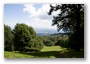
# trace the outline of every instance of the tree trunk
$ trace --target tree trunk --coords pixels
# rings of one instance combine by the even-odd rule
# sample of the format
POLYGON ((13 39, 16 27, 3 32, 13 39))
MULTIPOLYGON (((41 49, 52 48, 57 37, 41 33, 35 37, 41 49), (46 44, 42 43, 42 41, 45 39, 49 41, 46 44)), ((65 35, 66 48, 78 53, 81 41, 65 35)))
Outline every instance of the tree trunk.
POLYGON ((81 22, 80 17, 80 11, 79 13, 80 9, 79 7, 81 6, 79 4, 77 8, 76 6, 76 19, 77 23, 76 30, 76 36, 75 40, 76 38, 75 49, 76 51, 80 51, 80 46, 81 48, 80 42, 81 44, 80 39, 80 20, 81 22))

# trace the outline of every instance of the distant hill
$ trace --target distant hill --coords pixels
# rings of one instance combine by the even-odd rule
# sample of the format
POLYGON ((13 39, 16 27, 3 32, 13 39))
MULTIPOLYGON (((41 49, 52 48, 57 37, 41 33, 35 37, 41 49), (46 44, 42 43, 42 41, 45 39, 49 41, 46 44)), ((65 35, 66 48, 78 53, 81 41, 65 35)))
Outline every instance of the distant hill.
POLYGON ((70 33, 52 33, 54 34, 50 33, 37 33, 37 36, 53 36, 64 35, 70 35, 70 33))
POLYGON ((53 36, 56 35, 54 36, 59 35, 70 35, 70 33, 54 33, 56 34, 52 34, 49 36, 53 36))
POLYGON ((50 36, 52 34, 63 33, 63 31, 59 31, 59 32, 55 29, 43 28, 34 28, 34 29, 36 32, 37 36, 50 36))
POLYGON ((50 36, 52 34, 48 33, 36 33, 38 37, 39 36, 50 36))

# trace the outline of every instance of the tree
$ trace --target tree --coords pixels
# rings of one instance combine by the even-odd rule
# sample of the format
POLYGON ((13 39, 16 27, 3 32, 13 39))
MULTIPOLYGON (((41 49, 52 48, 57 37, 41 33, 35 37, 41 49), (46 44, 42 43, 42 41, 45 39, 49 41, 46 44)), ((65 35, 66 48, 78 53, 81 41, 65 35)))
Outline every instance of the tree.
POLYGON ((32 38, 36 37, 36 33, 32 27, 30 25, 28 28, 30 34, 32 38))
MULTIPOLYGON (((54 16, 52 21, 52 25, 56 25, 58 29, 58 31, 61 29, 65 31, 76 35, 73 35, 74 38, 73 39, 75 41, 74 48, 76 50, 80 50, 80 49, 84 42, 83 39, 84 41, 84 5, 82 4, 60 4, 62 5, 58 5, 54 6, 50 5, 51 8, 48 14, 51 15, 53 11, 61 10, 60 11, 59 15, 58 13, 57 16, 54 16)), ((70 38, 72 39, 72 37, 70 38)))
POLYGON ((28 26, 25 24, 16 24, 16 25, 13 31, 15 36, 15 40, 14 44, 15 46, 15 50, 18 50, 22 52, 23 51, 37 50, 39 50, 43 48, 43 43, 41 39, 38 38, 40 37, 37 37, 35 32, 33 28, 29 26, 28 26))
POLYGON ((16 24, 16 25, 13 31, 15 36, 14 47, 15 45, 15 50, 18 50, 23 51, 24 47, 27 45, 30 40, 30 35, 28 30, 28 26, 24 24, 16 24))
POLYGON ((14 41, 13 43, 14 36, 11 29, 8 25, 4 25, 4 50, 9 51, 13 51, 14 49, 14 41))
POLYGON ((59 41, 58 41, 60 45, 60 46, 64 47, 68 47, 69 43, 68 45, 68 40, 69 40, 67 35, 62 36, 62 39, 59 41))

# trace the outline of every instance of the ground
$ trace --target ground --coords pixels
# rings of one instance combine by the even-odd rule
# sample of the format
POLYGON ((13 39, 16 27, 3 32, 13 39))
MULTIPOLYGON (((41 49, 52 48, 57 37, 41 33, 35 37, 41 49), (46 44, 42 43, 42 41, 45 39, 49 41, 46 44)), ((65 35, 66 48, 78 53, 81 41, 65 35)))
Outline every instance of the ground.
POLYGON ((84 51, 83 50, 79 51, 75 51, 70 49, 69 51, 69 49, 58 46, 44 46, 44 47, 41 51, 35 52, 24 52, 14 51, 12 52, 8 51, 4 51, 4 58, 84 58, 84 51))

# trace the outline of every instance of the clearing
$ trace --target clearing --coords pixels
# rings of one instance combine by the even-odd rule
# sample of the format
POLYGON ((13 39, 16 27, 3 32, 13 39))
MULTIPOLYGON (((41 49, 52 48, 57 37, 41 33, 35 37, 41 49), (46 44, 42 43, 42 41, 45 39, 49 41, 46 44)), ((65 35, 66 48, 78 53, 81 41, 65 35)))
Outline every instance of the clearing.
POLYGON ((68 50, 67 48, 63 48, 59 46, 44 46, 44 47, 41 51, 35 52, 22 52, 14 51, 12 52, 8 51, 4 51, 4 58, 84 58, 84 51, 83 50, 81 51, 68 50))

